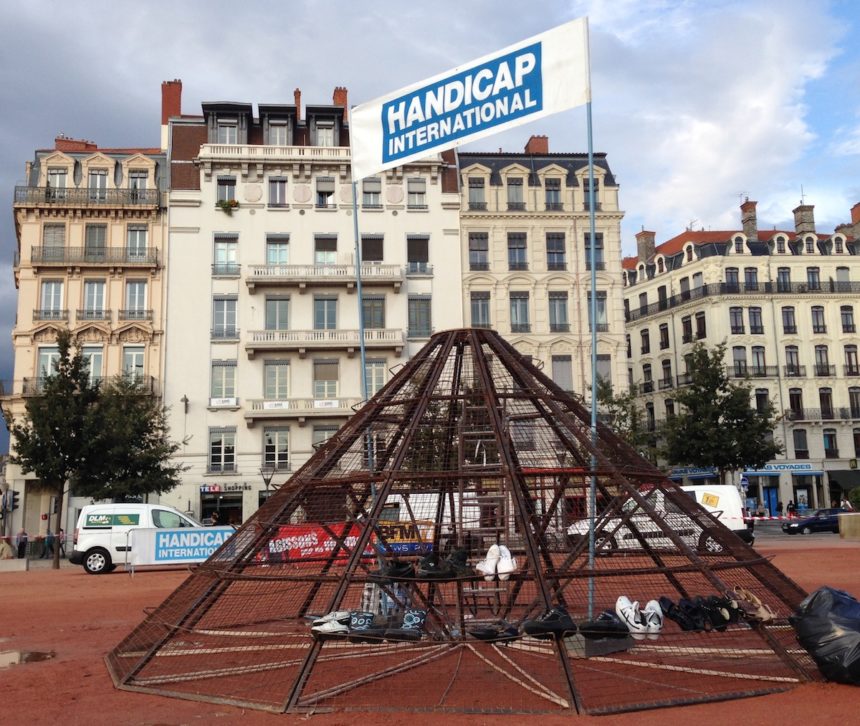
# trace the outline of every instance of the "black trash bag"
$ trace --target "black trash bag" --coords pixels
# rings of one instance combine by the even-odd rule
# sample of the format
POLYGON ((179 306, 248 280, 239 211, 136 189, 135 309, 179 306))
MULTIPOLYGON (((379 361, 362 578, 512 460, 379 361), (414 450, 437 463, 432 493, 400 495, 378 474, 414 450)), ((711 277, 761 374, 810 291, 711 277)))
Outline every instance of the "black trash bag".
POLYGON ((823 675, 830 681, 853 685, 860 685, 860 602, 851 595, 840 590, 824 586, 807 596, 800 604, 796 613, 789 618, 796 631, 799 642, 811 655, 823 675))

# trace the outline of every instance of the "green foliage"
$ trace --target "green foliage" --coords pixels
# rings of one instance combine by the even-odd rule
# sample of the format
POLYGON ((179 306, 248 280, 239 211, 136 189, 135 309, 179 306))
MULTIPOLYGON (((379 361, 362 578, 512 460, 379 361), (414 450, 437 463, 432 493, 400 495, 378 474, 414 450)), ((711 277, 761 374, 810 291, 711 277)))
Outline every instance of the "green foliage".
POLYGON ((655 461, 657 431, 648 431, 643 410, 637 404, 636 393, 630 390, 615 395, 611 383, 607 380, 599 377, 597 388, 598 409, 600 420, 604 423, 638 452, 650 460, 655 461))
POLYGON ((847 498, 849 502, 855 511, 860 511, 860 487, 855 487, 848 492, 847 498))
POLYGON ((670 464, 704 467, 715 467, 720 473, 722 480, 724 472, 746 468, 755 469, 763 466, 782 451, 781 445, 772 439, 772 434, 777 418, 771 401, 762 412, 751 406, 749 384, 734 384, 730 382, 724 364, 726 346, 724 342, 710 350, 699 342, 693 349, 688 366, 691 384, 678 390, 674 398, 681 408, 678 414, 667 421, 664 430, 665 443, 664 456, 670 464))

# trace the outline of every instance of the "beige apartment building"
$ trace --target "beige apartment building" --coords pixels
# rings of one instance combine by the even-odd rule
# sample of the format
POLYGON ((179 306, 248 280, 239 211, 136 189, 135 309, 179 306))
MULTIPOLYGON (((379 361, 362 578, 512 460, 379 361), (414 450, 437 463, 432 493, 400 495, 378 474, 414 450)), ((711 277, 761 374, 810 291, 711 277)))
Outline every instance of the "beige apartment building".
MULTIPOLYGON (((522 153, 460 153, 458 157, 461 194, 460 216, 463 277, 463 316, 468 326, 494 328, 522 353, 531 357, 563 388, 590 397, 592 375, 589 306, 591 288, 589 182, 587 155, 579 153, 550 153, 547 136, 532 136, 522 153)), ((620 222, 623 216, 618 203, 618 187, 604 154, 594 154, 596 236, 597 374, 617 385, 626 380, 623 306, 622 302, 620 222)))
MULTIPOLYGON (((709 346, 727 342, 726 365, 731 377, 752 382, 752 406, 762 406, 771 400, 782 417, 773 433, 785 452, 760 470, 737 472, 736 483, 746 487, 748 508, 774 515, 791 501, 802 508, 826 507, 841 500, 844 491, 860 483, 856 462, 860 454, 860 336, 857 331, 860 266, 857 243, 860 236, 860 203, 851 210, 851 221, 830 233, 816 232, 813 205, 802 204, 794 210, 795 226, 792 230, 759 229, 755 201, 746 200, 741 206, 741 226, 729 231, 686 231, 656 246, 654 232, 637 233, 638 256, 623 260, 624 300, 627 321, 629 382, 640 395, 649 427, 656 428, 660 421, 675 413, 675 391, 689 382, 684 357, 698 340, 709 346)), ((679 467, 672 471, 674 478, 704 481, 716 479, 714 470, 679 467)))
MULTIPOLYGON (((43 377, 50 372, 57 357, 56 335, 59 329, 70 329, 74 343, 82 349, 94 378, 130 376, 142 381, 153 395, 161 395, 164 326, 163 322, 165 217, 163 203, 167 180, 166 155, 160 149, 134 148, 99 148, 96 143, 59 136, 52 149, 36 150, 34 161, 26 163, 24 184, 16 187, 13 205, 17 243, 14 273, 18 294, 16 323, 13 330, 14 380, 4 393, 4 407, 15 417, 23 414, 28 397, 39 394, 43 377)), ((31 536, 47 532, 47 515, 55 505, 51 496, 32 475, 23 475, 18 467, 9 463, 6 479, 10 488, 19 492, 20 507, 6 524, 11 531, 25 527, 31 536)), ((81 502, 68 501, 67 532, 73 530, 76 511, 81 502)))

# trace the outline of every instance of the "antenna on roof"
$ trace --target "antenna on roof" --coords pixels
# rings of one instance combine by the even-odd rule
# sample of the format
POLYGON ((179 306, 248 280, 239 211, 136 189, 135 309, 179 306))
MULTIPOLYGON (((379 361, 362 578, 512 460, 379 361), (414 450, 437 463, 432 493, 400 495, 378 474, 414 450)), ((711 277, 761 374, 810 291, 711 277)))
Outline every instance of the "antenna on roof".
POLYGON ((697 218, 692 218, 688 223, 687 227, 687 231, 692 231, 693 229, 693 225, 698 221, 697 218))
POLYGON ((749 193, 745 191, 741 191, 739 192, 738 193, 738 197, 741 203, 743 203, 747 201, 749 201, 749 193))
POLYGON ((801 192, 801 196, 800 203, 801 205, 805 203, 805 196, 804 191, 802 183, 800 186, 801 192))

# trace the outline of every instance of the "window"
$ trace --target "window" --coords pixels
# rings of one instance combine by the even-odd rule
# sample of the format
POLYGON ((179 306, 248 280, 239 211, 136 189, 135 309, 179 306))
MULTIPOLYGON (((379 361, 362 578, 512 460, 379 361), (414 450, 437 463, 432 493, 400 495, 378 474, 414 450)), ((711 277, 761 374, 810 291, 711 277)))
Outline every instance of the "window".
POLYGON ((377 177, 367 178, 362 181, 362 207, 370 209, 378 209, 382 207, 381 200, 381 179, 377 177))
POLYGON ((470 299, 471 326, 475 328, 491 328, 490 309, 490 292, 470 292, 470 299))
POLYGON ((237 299, 234 297, 216 297, 213 301, 213 321, 212 338, 235 338, 238 334, 236 325, 237 323, 237 299))
POLYGON ((853 311, 853 306, 849 305, 844 305, 840 307, 840 312, 842 328, 843 333, 852 333, 856 332, 853 311))
POLYGON ((823 306, 813 306, 811 310, 812 316, 812 323, 813 333, 826 333, 826 325, 824 315, 824 310, 823 306))
POLYGON ((743 253, 744 249, 743 242, 743 238, 737 236, 734 240, 734 253, 743 253))
POLYGON ((289 235, 268 235, 266 241, 266 264, 269 266, 285 265, 289 263, 289 235))
MULTIPOLYGON (((607 293, 604 291, 597 291, 595 301, 596 312, 595 310, 596 328, 597 332, 608 332, 607 304, 607 293)), ((591 310, 592 294, 589 290, 587 300, 588 306, 589 330, 591 330, 591 310)))
POLYGON ((790 291, 791 287, 791 281, 790 268, 782 267, 777 270, 777 291, 782 292, 790 291))
POLYGON ((129 379, 135 381, 142 381, 144 373, 144 361, 145 351, 144 346, 125 346, 123 349, 123 375, 129 379))
POLYGON ((287 178, 283 177, 270 177, 268 186, 269 194, 268 205, 271 207, 286 207, 288 203, 287 200, 287 178))
POLYGON ((510 292, 510 305, 511 333, 517 333, 530 332, 529 315, 529 292, 510 292))
POLYGON ((364 325, 365 329, 381 329, 385 328, 385 295, 366 295, 362 297, 362 309, 364 325))
POLYGON ((844 252, 843 241, 841 237, 836 237, 834 241, 834 252, 837 254, 841 254, 844 252))
POLYGON ((272 297, 265 300, 265 329, 273 331, 276 330, 289 330, 289 298, 272 297))
MULTIPOLYGON (((584 210, 590 210, 590 196, 589 192, 590 188, 590 178, 584 178, 583 181, 584 203, 584 210)), ((595 210, 599 210, 600 207, 598 199, 599 187, 599 179, 594 179, 594 188, 595 210)))
POLYGON ((216 139, 218 144, 238 144, 238 128, 236 120, 219 120, 217 123, 217 128, 216 139))
POLYGON ((812 254, 815 252, 814 241, 811 237, 807 237, 805 241, 805 254, 812 254))
POLYGON ((631 335, 628 333, 625 334, 626 348, 626 354, 627 358, 632 358, 632 344, 631 335))
POLYGON ((61 320, 64 316, 64 311, 62 310, 63 284, 63 280, 43 280, 41 286, 41 297, 40 308, 36 319, 47 320, 61 320))
POLYGON ((233 472, 236 468, 236 462, 235 441, 236 433, 234 428, 219 428, 209 430, 209 472, 233 472))
POLYGON ((42 239, 42 259, 47 260, 64 260, 65 233, 65 225, 61 224, 45 224, 43 228, 42 239))
POLYGON ((336 426, 314 426, 312 434, 312 446, 316 451, 320 448, 333 436, 337 433, 338 427, 336 426))
POLYGON ((508 245, 509 270, 528 270, 527 258, 526 233, 508 233, 507 237, 508 245))
POLYGON ((145 194, 144 193, 147 187, 148 178, 148 174, 147 170, 133 169, 129 171, 129 188, 132 192, 131 197, 132 201, 145 198, 145 194))
POLYGON ((337 297, 333 296, 314 296, 314 330, 332 330, 337 328, 337 297))
POLYGON ((509 178, 507 181, 507 202, 508 210, 512 211, 525 210, 523 190, 523 178, 509 178))
POLYGON ((805 429, 794 429, 792 433, 795 454, 795 458, 802 459, 809 458, 809 453, 807 441, 807 433, 805 429))
POLYGON ((480 271, 489 270, 488 247, 488 233, 481 233, 471 232, 469 235, 469 260, 470 270, 475 271, 480 271))
POLYGON ((695 314, 696 326, 696 338, 700 340, 706 338, 706 314, 703 310, 695 314))
POLYGON ((758 279, 757 268, 751 268, 749 267, 744 270, 745 291, 754 291, 758 290, 758 279))
POLYGON ((597 378, 607 383, 611 383, 611 372, 612 374, 611 357, 609 354, 598 354, 596 357, 596 374, 597 378))
POLYGON ((653 390, 652 367, 650 364, 643 364, 642 368, 643 374, 643 380, 642 393, 651 393, 653 390))
POLYGON ((429 259, 429 236, 409 235, 407 238, 407 261, 408 265, 407 269, 408 273, 417 274, 427 274, 430 272, 429 259))
POLYGON ((408 300, 408 337, 412 338, 419 337, 428 337, 432 334, 431 315, 431 300, 430 296, 410 296, 408 300))
POLYGON ((407 205, 408 209, 427 209, 426 196, 426 180, 419 177, 417 178, 411 178, 407 180, 407 205))
POLYGON ((289 430, 287 427, 265 428, 263 435, 264 445, 264 467, 281 471, 289 470, 290 466, 289 461, 289 430))
POLYGON ((691 297, 690 293, 690 289, 689 278, 685 276, 679 280, 680 295, 682 300, 689 300, 691 297))
POLYGON ((672 385, 672 378, 671 361, 667 359, 661 362, 662 375, 661 382, 661 388, 670 388, 672 385))
POLYGON ((791 417, 795 420, 802 419, 804 415, 803 410, 803 403, 802 390, 798 388, 791 388, 789 391, 789 408, 791 413, 791 417))
MULTIPOLYGON (((595 270, 605 270, 603 235, 602 233, 595 233, 594 237, 595 241, 594 249, 595 259, 595 270)), ((584 246, 585 250, 585 262, 586 270, 591 270, 591 232, 585 234, 584 246)))
POLYGON ((146 319, 147 315, 147 280, 129 280, 126 282, 125 297, 125 310, 121 317, 128 320, 136 320, 146 319))
POLYGON ((692 275, 692 286, 695 291, 703 287, 703 272, 697 272, 692 275))
POLYGON ((639 302, 639 308, 641 313, 647 312, 648 305, 648 301, 647 292, 640 293, 638 298, 639 302))
POLYGON ((547 257, 547 264, 548 270, 566 270, 565 237, 564 233, 547 233, 546 237, 547 257))
POLYGON ((216 202, 225 202, 234 201, 236 198, 236 179, 232 176, 219 176, 217 179, 217 186, 216 193, 217 195, 216 202))
POLYGON ((369 359, 366 361, 365 376, 366 387, 368 398, 374 395, 386 384, 386 372, 387 368, 385 359, 369 359))
POLYGON ((82 350, 82 355, 83 359, 86 363, 89 374, 89 379, 91 383, 98 381, 102 377, 103 363, 103 346, 84 346, 82 350))
POLYGON ((692 327, 692 319, 690 315, 682 317, 682 343, 688 343, 692 342, 693 338, 692 327))
POLYGON ((478 178, 469 178, 468 182, 469 194, 469 210, 486 210, 486 203, 484 193, 485 184, 484 179, 478 178))
POLYGON ((673 418, 676 413, 675 408, 675 404, 673 399, 665 399, 665 414, 667 419, 673 418))
POLYGON ((549 323, 551 332, 569 332, 570 328, 568 318, 568 296, 567 292, 549 292, 548 296, 549 308, 549 323))
POLYGON ((335 182, 334 177, 318 177, 316 181, 316 208, 335 208, 334 196, 335 186, 335 182))
POLYGON ((239 266, 237 261, 238 251, 238 237, 235 235, 216 235, 214 241, 214 252, 213 275, 218 276, 234 276, 239 274, 239 266))
POLYGON ((737 268, 726 268, 725 273, 725 281, 727 292, 739 292, 739 273, 737 268))
POLYGON ((819 402, 821 414, 823 420, 830 420, 834 418, 832 393, 832 389, 828 387, 819 388, 819 402))
POLYGON ((361 239, 361 256, 362 262, 378 263, 383 261, 383 241, 384 239, 382 235, 363 235, 361 239))
POLYGON ((49 200, 64 200, 66 195, 67 169, 61 168, 49 168, 47 176, 47 188, 46 193, 49 200))
POLYGON ((319 235, 315 237, 315 254, 314 261, 316 265, 332 265, 336 263, 337 249, 337 240, 336 236, 323 236, 319 235))
POLYGON ((853 344, 844 346, 845 360, 845 376, 860 376, 860 362, 858 362, 858 346, 853 344))
POLYGON ((104 308, 105 300, 105 280, 84 280, 84 302, 83 319, 103 319, 105 316, 104 308))
MULTIPOLYGON (((210 395, 212 399, 235 399, 236 395, 236 360, 213 360, 211 366, 211 378, 210 395)), ((216 406, 216 401, 211 403, 216 406)))
POLYGON ((650 354, 650 334, 648 329, 644 329, 640 331, 641 341, 641 354, 650 354))
POLYGON ((768 410, 769 396, 768 389, 755 389, 755 406, 758 413, 764 413, 768 410))
POLYGON ((572 360, 570 355, 555 355, 551 357, 552 371, 552 379, 563 391, 573 391, 572 360))
POLYGON ((335 124, 333 119, 317 120, 315 124, 316 146, 325 147, 331 147, 335 146, 335 124))
POLYGON ((751 348, 752 358, 752 366, 751 375, 759 377, 767 376, 766 355, 765 348, 762 346, 754 346, 751 348))
POLYGON ((795 317, 795 309, 791 306, 782 307, 782 322, 784 334, 797 334, 797 329, 795 317))
POLYGON ((860 418, 860 387, 852 386, 854 387, 849 387, 849 397, 850 415, 852 419, 860 418))
POLYGON ((834 429, 823 429, 823 439, 825 458, 830 459, 840 458, 839 457, 837 438, 837 431, 834 429))
POLYGON ((799 361, 799 354, 797 346, 786 346, 785 351, 786 359, 785 374, 788 376, 800 376, 802 373, 799 361))
POLYGON ((37 368, 39 378, 44 378, 55 373, 55 367, 59 360, 59 352, 57 346, 47 346, 38 348, 38 359, 37 368))
POLYGON ((730 328, 732 334, 743 334, 745 331, 743 317, 743 309, 740 307, 732 307, 730 310, 730 328))
POLYGON ((776 246, 778 254, 784 254, 786 251, 786 245, 784 237, 777 237, 776 242, 776 246))
POLYGON ((268 145, 275 146, 284 146, 288 145, 288 128, 286 122, 269 121, 268 132, 268 145))
POLYGON ((817 345, 815 348, 815 360, 816 376, 827 376, 832 374, 829 363, 828 345, 817 345))
POLYGON ((330 399, 337 398, 338 394, 339 365, 337 360, 315 360, 313 363, 314 385, 314 399, 330 399))
POLYGON ((807 285, 810 290, 820 290, 820 271, 818 267, 809 267, 807 270, 807 285))
POLYGON ((266 401, 283 401, 288 399, 290 394, 289 377, 290 370, 288 361, 282 360, 264 361, 264 397, 266 401))
POLYGON ((88 183, 89 197, 90 201, 105 201, 107 194, 107 169, 99 169, 97 170, 90 170, 88 174, 88 183))
POLYGON ((129 226, 127 230, 127 246, 126 244, 127 258, 130 260, 145 260, 147 255, 147 226, 129 226))
POLYGON ((649 401, 645 404, 646 418, 646 426, 648 431, 652 432, 656 430, 656 423, 655 414, 654 403, 649 401))
MULTIPOLYGON (((852 288, 850 276, 850 271, 848 267, 840 266, 836 268, 836 276, 835 291, 840 292, 852 292, 852 288)), ((833 284, 831 282, 831 288, 833 288, 833 284)))
POLYGON ((748 374, 747 361, 747 355, 746 348, 741 346, 735 346, 732 350, 734 377, 744 377, 748 374))
POLYGON ((545 184, 545 191, 546 209, 550 211, 558 211, 562 210, 561 193, 561 179, 546 179, 545 184))
POLYGON ((748 312, 750 331, 751 334, 763 334, 764 332, 762 316, 762 309, 759 307, 749 307, 748 312))
POLYGON ((670 348, 669 332, 667 323, 662 323, 664 324, 660 324, 659 329, 660 349, 663 350, 670 348))
POLYGON ((853 429, 853 433, 854 453, 855 457, 860 458, 860 429, 853 429))
POLYGON ((89 261, 100 261, 105 259, 106 255, 106 239, 107 229, 106 225, 88 224, 85 229, 85 259, 89 261))

